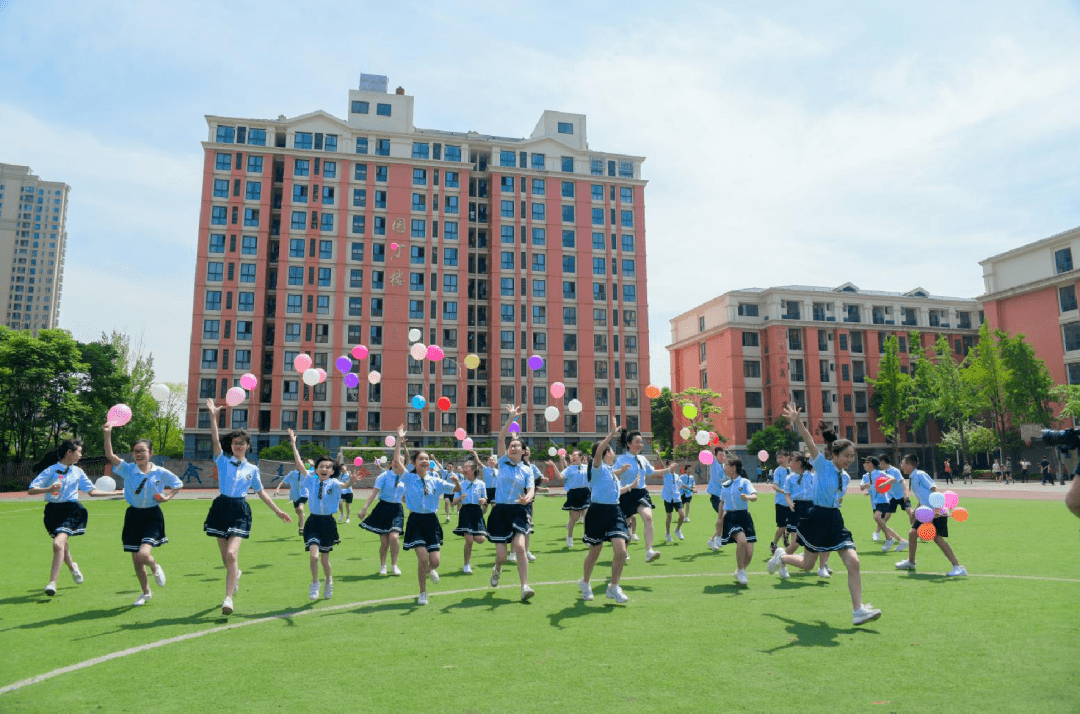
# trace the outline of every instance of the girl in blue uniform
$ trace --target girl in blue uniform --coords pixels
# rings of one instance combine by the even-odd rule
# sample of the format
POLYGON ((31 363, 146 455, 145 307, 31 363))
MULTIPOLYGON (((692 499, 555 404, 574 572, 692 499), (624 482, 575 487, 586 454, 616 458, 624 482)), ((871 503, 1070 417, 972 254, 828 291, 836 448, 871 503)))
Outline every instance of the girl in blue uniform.
POLYGON ((219 484, 219 494, 212 503, 204 523, 204 532, 217 540, 222 561, 226 569, 225 596, 222 606, 222 613, 229 616, 234 611, 233 600, 241 573, 238 564, 238 554, 242 540, 250 537, 251 511, 245 497, 251 488, 273 512, 286 523, 291 523, 291 518, 277 506, 263 488, 258 467, 246 461, 246 454, 250 447, 250 438, 244 430, 233 430, 223 437, 219 435, 217 415, 223 408, 214 404, 213 399, 207 399, 206 405, 210 416, 212 438, 216 454, 215 462, 219 484))
POLYGON ((797 534, 806 549, 801 557, 787 555, 778 547, 768 562, 768 573, 774 573, 781 564, 794 565, 808 571, 813 567, 817 553, 837 551, 848 570, 848 585, 853 607, 853 624, 857 625, 880 618, 881 611, 861 602, 861 583, 860 564, 850 532, 845 527, 839 506, 849 480, 845 470, 855 459, 855 447, 849 440, 839 439, 823 424, 822 435, 826 443, 828 458, 818 450, 812 436, 803 423, 798 408, 792 405, 785 405, 783 414, 793 424, 808 447, 815 467, 813 506, 797 526, 797 534))
POLYGON ((875 520, 876 528, 872 535, 872 541, 878 542, 883 531, 882 524, 877 521, 876 512, 877 498, 874 480, 876 476, 874 472, 878 472, 878 461, 876 457, 868 456, 863 461, 863 466, 864 472, 861 478, 860 490, 868 494, 870 501, 871 509, 875 520))
POLYGON ((640 516, 643 522, 644 540, 646 549, 645 562, 652 562, 660 557, 660 553, 653 549, 654 534, 653 515, 654 506, 646 486, 646 480, 648 475, 669 473, 674 466, 669 466, 663 469, 656 469, 640 454, 644 445, 640 431, 624 432, 621 439, 626 451, 615 459, 616 468, 626 465, 630 466, 621 477, 623 485, 631 485, 630 491, 620 497, 620 505, 628 522, 636 516, 640 516))
POLYGON ((472 574, 471 559, 473 543, 483 543, 488 535, 483 516, 483 507, 486 503, 486 490, 483 480, 477 478, 480 468, 480 458, 474 453, 463 462, 464 480, 461 484, 461 490, 454 502, 458 509, 458 524, 452 533, 465 538, 463 574, 472 574))
MULTIPOLYGON (((541 471, 531 460, 531 449, 525 444, 523 448, 522 461, 532 473, 532 483, 534 494, 526 506, 530 525, 529 530, 525 537, 525 552, 528 562, 535 562, 536 556, 530 551, 531 534, 534 529, 534 500, 537 493, 547 493, 549 489, 540 485, 545 480, 541 471)), ((514 564, 516 556, 512 552, 507 559, 514 564)))
MULTIPOLYGON (((919 469, 919 458, 914 454, 908 454, 901 461, 901 471, 909 476, 911 490, 918 499, 920 505, 930 508, 929 497, 931 493, 937 491, 934 481, 927 473, 919 469)), ((933 525, 936 531, 933 541, 941 550, 953 567, 946 575, 949 577, 964 576, 968 574, 965 567, 959 563, 949 543, 945 540, 948 536, 948 510, 943 508, 934 510, 933 525)), ((913 514, 911 518, 911 528, 908 535, 910 554, 907 559, 896 563, 896 569, 915 571, 915 556, 919 540, 917 530, 919 524, 913 514)))
POLYGON ((690 509, 696 484, 695 476, 689 471, 690 466, 683 466, 683 472, 680 477, 680 484, 681 498, 685 515, 684 523, 690 523, 690 509))
POLYGON ((338 508, 338 522, 347 524, 351 522, 351 505, 354 499, 354 493, 349 480, 345 485, 341 492, 338 508))
MULTIPOLYGON (((891 457, 884 453, 878 456, 880 470, 892 479, 889 492, 890 506, 895 513, 899 508, 907 514, 909 520, 914 518, 914 510, 911 505, 910 498, 910 487, 901 471, 891 464, 891 457)), ((902 538, 895 547, 895 551, 905 551, 908 547, 908 541, 902 538)))
POLYGON ((566 497, 562 510, 569 512, 566 542, 567 548, 573 548, 573 532, 575 524, 580 520, 584 519, 590 505, 590 490, 587 475, 587 468, 583 462, 583 453, 578 448, 570 453, 569 465, 565 464, 565 457, 560 457, 566 497))
POLYGON ((583 577, 578 584, 583 601, 593 600, 590 578, 605 541, 611 542, 613 553, 610 579, 605 596, 620 604, 629 601, 619 584, 626 559, 626 548, 629 537, 623 510, 619 504, 620 497, 632 490, 633 484, 621 484, 620 477, 631 467, 627 463, 613 470, 615 458, 610 446, 611 439, 620 431, 616 418, 611 418, 615 428, 599 443, 594 447, 587 471, 587 479, 590 485, 590 497, 591 505, 585 515, 583 540, 589 547, 583 566, 583 577))
POLYGON ((757 493, 750 481, 746 478, 741 459, 734 456, 729 456, 724 467, 728 478, 722 485, 720 507, 718 511, 718 523, 721 528, 721 546, 733 541, 737 543, 736 552, 737 568, 734 575, 738 583, 745 586, 748 582, 745 567, 751 562, 756 536, 753 521, 748 509, 749 502, 757 500, 757 493))
POLYGON ((664 473, 664 478, 661 495, 664 505, 666 517, 665 530, 665 542, 672 542, 671 528, 672 514, 677 512, 678 518, 675 533, 679 540, 685 539, 680 529, 685 521, 685 514, 682 497, 681 478, 677 471, 677 466, 676 462, 670 462, 668 471, 664 473))
POLYGON ((309 473, 306 469, 302 472, 298 470, 294 469, 287 474, 278 484, 275 488, 274 495, 275 500, 279 495, 279 491, 282 486, 289 486, 289 500, 293 503, 294 509, 298 518, 298 534, 303 537, 303 531, 305 520, 304 504, 307 502, 307 498, 301 495, 300 489, 304 476, 309 473))
POLYGON ((785 548, 790 544, 787 532, 787 526, 791 519, 791 514, 793 510, 793 504, 787 482, 789 472, 788 465, 791 455, 789 451, 779 450, 776 455, 778 465, 773 473, 774 495, 774 507, 777 529, 771 542, 769 553, 773 552, 778 544, 782 541, 785 548))
POLYGON ((57 580, 62 562, 66 563, 76 584, 81 584, 85 578, 70 554, 69 537, 84 535, 88 520, 88 512, 79 502, 78 492, 82 491, 93 497, 117 496, 118 492, 97 490, 83 470, 75 466, 82 456, 82 439, 67 439, 39 465, 40 472, 28 487, 28 495, 45 495, 44 525, 52 541, 53 554, 49 580, 45 589, 46 596, 55 596, 57 589, 57 580))
POLYGON ((398 577, 401 573, 398 562, 401 535, 404 531, 404 511, 402 506, 405 490, 405 485, 400 474, 404 473, 404 468, 399 456, 394 462, 376 478, 372 492, 359 514, 362 529, 378 534, 380 538, 379 558, 380 562, 379 575, 387 575, 387 553, 391 559, 391 574, 398 577), (377 496, 379 502, 369 516, 367 512, 372 502, 377 496))
POLYGON ((172 499, 183 486, 179 478, 170 471, 151 463, 152 443, 149 439, 138 439, 132 447, 133 463, 125 462, 114 454, 111 443, 112 423, 105 423, 103 440, 105 457, 113 464, 113 472, 123 478, 124 495, 129 505, 126 511, 122 535, 123 550, 132 553, 132 561, 141 589, 141 594, 135 602, 135 606, 144 606, 152 596, 147 573, 148 567, 158 586, 164 587, 166 579, 163 569, 152 555, 152 549, 168 542, 165 531, 163 514, 158 504, 172 499), (163 493, 167 487, 170 493, 163 493))
MULTIPOLYGON (((724 471, 724 464, 726 460, 726 452, 723 447, 718 446, 713 449, 714 461, 708 466, 709 474, 709 480, 705 491, 710 496, 710 504, 715 511, 719 513, 722 484, 725 480, 724 471)), ((713 537, 708 542, 708 546, 711 550, 718 551, 720 547, 721 528, 718 524, 713 537)))
POLYGON ((508 543, 516 556, 516 564, 521 584, 521 601, 527 601, 536 594, 528 584, 528 561, 525 548, 525 538, 531 530, 531 524, 526 506, 531 503, 535 492, 532 469, 522 460, 524 445, 520 438, 514 437, 509 442, 505 441, 510 425, 521 412, 520 408, 514 405, 508 405, 509 418, 500 431, 497 444, 507 443, 506 452, 498 461, 498 472, 496 479, 495 503, 487 520, 489 539, 496 544, 496 560, 490 580, 491 587, 497 587, 501 574, 503 563, 507 561, 507 549, 508 543))
POLYGON ((489 456, 482 470, 483 479, 486 491, 486 496, 487 502, 482 510, 486 516, 489 507, 494 504, 495 493, 496 491, 495 481, 497 473, 497 458, 493 452, 489 456))

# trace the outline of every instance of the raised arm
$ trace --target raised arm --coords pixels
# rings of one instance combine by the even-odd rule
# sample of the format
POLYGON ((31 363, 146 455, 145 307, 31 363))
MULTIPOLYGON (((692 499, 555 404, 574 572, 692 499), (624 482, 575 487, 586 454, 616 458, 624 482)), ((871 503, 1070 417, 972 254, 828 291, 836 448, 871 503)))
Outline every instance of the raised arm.
POLYGON ((612 417, 612 422, 614 426, 612 430, 600 443, 597 447, 593 460, 593 468, 599 468, 602 463, 603 455, 616 433, 620 432, 620 427, 616 418, 612 417))
POLYGON ((215 458, 221 456, 223 452, 221 447, 217 416, 222 407, 215 405, 213 398, 208 398, 206 402, 206 406, 210 414, 211 433, 215 458))
POLYGON ((814 442, 813 438, 807 427, 803 424, 800 412, 796 406, 790 404, 784 406, 783 414, 796 429, 807 445, 810 455, 811 460, 816 459, 819 454, 819 450, 814 442))
POLYGON ((111 438, 112 423, 107 421, 103 428, 103 433, 104 455, 110 461, 114 467, 118 467, 122 464, 122 460, 116 456, 112 449, 111 438))
POLYGON ((521 414, 521 408, 515 405, 511 404, 506 407, 509 415, 507 421, 505 422, 498 435, 498 440, 495 446, 496 450, 500 450, 505 452, 506 446, 506 438, 509 433, 509 427, 516 417, 521 414))
POLYGON ((399 425, 397 431, 398 437, 395 443, 395 448, 392 457, 391 469, 399 476, 403 475, 405 471, 404 463, 401 458, 402 446, 406 433, 404 425, 399 425))
POLYGON ((294 458, 294 464, 298 473, 301 477, 307 473, 307 469, 298 450, 294 429, 289 428, 288 431, 288 435, 294 458))

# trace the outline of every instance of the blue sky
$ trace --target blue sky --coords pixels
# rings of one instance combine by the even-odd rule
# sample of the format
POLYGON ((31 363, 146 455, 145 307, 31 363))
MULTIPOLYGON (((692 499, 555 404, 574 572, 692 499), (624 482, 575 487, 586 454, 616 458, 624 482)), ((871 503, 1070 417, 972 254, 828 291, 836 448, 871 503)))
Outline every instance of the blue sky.
POLYGON ((669 318, 730 289, 798 283, 834 286, 849 281, 866 288, 903 291, 919 285, 941 295, 974 296, 983 291, 979 260, 1080 224, 1080 7, 1076 2, 726 3, 309 2, 60 3, 0 0, 0 162, 29 165, 41 177, 70 183, 69 240, 60 324, 84 340, 116 328, 141 337, 163 380, 186 379, 205 114, 266 118, 323 109, 344 118, 348 91, 362 71, 387 75, 416 98, 416 126, 525 137, 545 108, 587 114, 591 148, 646 156, 645 168, 652 381, 668 384, 669 318))

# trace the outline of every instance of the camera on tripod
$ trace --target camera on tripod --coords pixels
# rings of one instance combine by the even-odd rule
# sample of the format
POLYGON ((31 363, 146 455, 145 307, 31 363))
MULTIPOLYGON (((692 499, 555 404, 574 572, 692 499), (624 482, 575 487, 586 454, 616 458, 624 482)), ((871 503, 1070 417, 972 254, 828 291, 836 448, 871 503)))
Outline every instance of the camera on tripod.
POLYGON ((1080 448, 1080 429, 1073 428, 1064 430, 1042 430, 1042 440, 1045 445, 1059 448, 1065 451, 1076 448, 1080 448))

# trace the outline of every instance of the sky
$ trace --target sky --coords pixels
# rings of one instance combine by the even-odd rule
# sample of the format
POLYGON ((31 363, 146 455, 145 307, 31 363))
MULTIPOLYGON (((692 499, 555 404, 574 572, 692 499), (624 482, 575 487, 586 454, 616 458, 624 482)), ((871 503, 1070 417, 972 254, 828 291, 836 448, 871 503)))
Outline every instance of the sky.
POLYGON ((644 156, 651 380, 669 385, 669 319, 729 290, 797 283, 901 291, 921 286, 936 294, 972 298, 984 292, 979 260, 1080 225, 1080 5, 1076 1, 851 3, 593 2, 202 2, 0 0, 0 162, 29 165, 40 178, 69 183, 68 245, 59 325, 85 341, 117 329, 142 340, 162 381, 186 381, 206 114, 270 119, 322 110, 343 118, 360 72, 382 74, 414 96, 416 127, 526 137, 545 109, 587 114, 590 149, 644 156))

